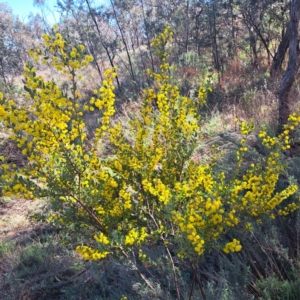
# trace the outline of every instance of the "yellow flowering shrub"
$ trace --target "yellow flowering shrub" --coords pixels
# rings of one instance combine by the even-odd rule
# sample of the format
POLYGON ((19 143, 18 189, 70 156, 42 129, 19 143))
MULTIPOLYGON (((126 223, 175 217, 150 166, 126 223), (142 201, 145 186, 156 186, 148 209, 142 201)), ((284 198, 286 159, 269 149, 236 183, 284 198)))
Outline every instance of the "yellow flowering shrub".
MULTIPOLYGON (((90 235, 89 245, 78 246, 75 250, 86 259, 97 260, 111 254, 124 255, 134 247, 139 247, 145 243, 162 242, 168 254, 170 248, 182 259, 186 257, 196 261, 213 248, 223 249, 225 253, 241 251, 242 245, 236 238, 229 242, 224 237, 235 228, 251 231, 253 221, 260 221, 265 217, 273 218, 277 214, 284 215, 298 208, 300 203, 291 203, 277 211, 278 206, 297 191, 297 185, 291 185, 281 191, 276 191, 277 180, 284 169, 281 150, 288 148, 289 133, 299 120, 296 115, 291 116, 290 124, 279 138, 271 138, 263 130, 260 134, 264 145, 270 149, 267 157, 255 166, 251 166, 241 177, 238 171, 234 177, 215 170, 216 160, 204 164, 193 160, 193 155, 201 137, 198 107, 203 105, 211 88, 201 84, 196 99, 181 96, 173 78, 166 48, 173 35, 171 28, 167 28, 151 43, 162 62, 158 73, 148 71, 154 82, 153 87, 143 91, 143 101, 140 114, 129 122, 134 139, 125 138, 122 124, 113 122, 115 98, 113 80, 116 75, 116 69, 107 70, 101 87, 88 102, 83 103, 78 84, 82 77, 80 71, 92 61, 82 44, 74 48, 55 28, 50 35, 44 34, 43 48, 29 51, 34 60, 47 63, 60 72, 68 74, 71 85, 71 95, 65 95, 55 82, 47 81, 37 74, 33 65, 27 64, 24 70, 24 79, 28 102, 25 106, 20 106, 12 100, 6 102, 1 95, 0 118, 10 133, 11 138, 28 158, 28 163, 21 170, 3 161, 1 168, 1 178, 2 194, 8 196, 13 194, 32 199, 47 196, 55 212, 48 217, 48 222, 57 222, 90 235), (82 118, 85 111, 101 110, 102 114, 93 141, 87 143, 85 124, 82 118), (110 143, 110 154, 106 157, 99 157, 99 148, 102 143, 110 143)), ((245 136, 236 155, 236 165, 237 171, 243 163, 244 153, 248 151, 245 140, 252 128, 242 121, 240 130, 245 136)))

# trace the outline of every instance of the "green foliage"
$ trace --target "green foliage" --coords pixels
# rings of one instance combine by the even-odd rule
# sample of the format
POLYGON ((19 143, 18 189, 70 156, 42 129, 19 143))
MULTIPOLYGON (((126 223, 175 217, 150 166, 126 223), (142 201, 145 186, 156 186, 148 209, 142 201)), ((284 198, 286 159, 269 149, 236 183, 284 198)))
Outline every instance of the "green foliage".
POLYGON ((183 53, 179 58, 179 62, 184 66, 196 67, 200 67, 201 65, 201 61, 198 55, 194 52, 183 53))
POLYGON ((205 264, 201 268, 201 272, 206 278, 204 287, 206 299, 208 300, 221 299, 225 300, 228 299, 247 299, 248 292, 247 289, 251 278, 250 269, 246 262, 247 262, 246 256, 244 252, 237 253, 230 255, 225 255, 219 252, 214 252, 207 257, 205 264))
MULTIPOLYGON (((0 285, 0 295, 1 299, 15 299, 27 297, 32 298, 47 299, 55 297, 55 299, 64 299, 65 290, 71 287, 78 292, 84 292, 77 284, 76 281, 85 270, 83 262, 75 258, 73 252, 68 246, 64 245, 64 239, 63 235, 52 234, 53 228, 45 228, 39 231, 24 233, 11 241, 8 239, 0 242, 0 254, 2 274, 0 285)), ((73 298, 76 294, 74 291, 73 298)))
POLYGON ((292 280, 280 280, 274 273, 272 276, 268 277, 257 282, 256 286, 261 296, 260 295, 259 299, 264 300, 294 300, 299 299, 300 295, 300 287, 299 274, 295 274, 295 278, 292 280))

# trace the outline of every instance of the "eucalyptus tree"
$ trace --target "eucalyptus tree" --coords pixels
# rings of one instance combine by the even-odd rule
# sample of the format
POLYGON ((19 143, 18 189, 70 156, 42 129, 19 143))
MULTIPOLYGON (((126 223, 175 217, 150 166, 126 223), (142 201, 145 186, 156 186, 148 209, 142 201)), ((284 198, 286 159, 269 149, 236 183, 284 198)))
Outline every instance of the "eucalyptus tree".
MULTIPOLYGON (((288 16, 287 11, 287 1, 283 0, 272 0, 260 1, 252 0, 242 1, 244 2, 240 6, 240 10, 242 15, 242 19, 244 23, 247 27, 249 31, 250 42, 253 38, 254 48, 259 42, 261 46, 259 50, 262 54, 264 48, 264 51, 267 55, 268 64, 271 65, 271 59, 274 59, 275 50, 273 45, 281 38, 282 30, 285 28, 288 16)), ((257 56, 256 50, 253 49, 253 54, 257 56)))
POLYGON ((277 72, 280 71, 290 42, 290 32, 291 34, 289 15, 290 4, 290 0, 282 0, 281 3, 282 1, 280 8, 281 13, 276 16, 280 16, 281 30, 281 38, 276 53, 275 53, 271 69, 271 74, 272 76, 276 75, 277 72))
POLYGON ((2 83, 7 90, 10 90, 13 84, 14 78, 22 73, 24 64, 28 59, 27 50, 30 46, 33 40, 28 26, 24 23, 17 17, 13 15, 12 11, 9 6, 4 3, 0 3, 0 79, 2 83))
POLYGON ((289 58, 287 68, 282 79, 280 84, 278 96, 279 104, 279 125, 278 130, 280 134, 282 132, 291 112, 291 100, 292 100, 289 96, 292 87, 295 81, 300 65, 300 50, 299 46, 300 42, 300 31, 299 27, 300 23, 300 0, 292 0, 290 10, 290 20, 288 28, 287 27, 289 38, 289 58))

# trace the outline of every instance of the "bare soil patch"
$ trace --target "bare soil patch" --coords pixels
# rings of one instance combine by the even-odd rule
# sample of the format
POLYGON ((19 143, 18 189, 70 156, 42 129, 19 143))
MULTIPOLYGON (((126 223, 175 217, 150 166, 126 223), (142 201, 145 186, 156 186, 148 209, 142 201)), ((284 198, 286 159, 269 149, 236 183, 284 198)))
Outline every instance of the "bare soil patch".
POLYGON ((0 242, 7 238, 17 238, 35 229, 37 225, 30 221, 29 212, 34 210, 38 205, 38 203, 29 200, 21 199, 15 198, 17 199, 10 199, 6 201, 5 199, 0 200, 0 242))

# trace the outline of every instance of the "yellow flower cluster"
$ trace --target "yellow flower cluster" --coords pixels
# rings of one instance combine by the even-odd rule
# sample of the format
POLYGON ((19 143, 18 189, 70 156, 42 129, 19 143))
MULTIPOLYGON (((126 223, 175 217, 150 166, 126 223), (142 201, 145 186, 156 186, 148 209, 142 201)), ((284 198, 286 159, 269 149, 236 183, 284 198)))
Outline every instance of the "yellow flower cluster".
MULTIPOLYGON (((33 58, 34 62, 38 62, 41 57, 43 64, 49 63, 51 66, 64 73, 68 72, 66 68, 67 66, 73 70, 80 69, 88 64, 93 61, 93 57, 85 54, 85 49, 84 45, 80 45, 73 47, 68 41, 64 40, 61 34, 57 32, 55 25, 51 34, 43 34, 44 46, 45 50, 49 51, 53 55, 48 56, 46 51, 42 52, 41 49, 30 50, 29 53, 33 58)), ((73 76, 71 71, 70 78, 73 76)))
POLYGON ((147 256, 143 251, 142 249, 139 249, 138 255, 139 259, 143 262, 146 262, 147 256))
POLYGON ((114 105, 115 101, 114 87, 113 82, 113 78, 115 78, 117 74, 116 73, 116 68, 112 69, 109 69, 104 72, 104 75, 106 79, 103 81, 103 85, 96 94, 97 98, 94 103, 95 107, 101 110, 102 110, 103 114, 100 125, 96 131, 96 138, 100 139, 103 136, 105 136, 105 133, 108 129, 110 124, 110 120, 113 115, 114 115, 115 111, 114 105))
POLYGON ((81 255, 84 259, 89 260, 99 260, 104 258, 110 253, 106 251, 101 252, 90 247, 86 246, 77 246, 76 248, 76 252, 81 255))
MULTIPOLYGON (((234 179, 226 183, 224 173, 217 177, 213 175, 213 166, 209 165, 196 167, 191 164, 187 170, 189 181, 175 184, 175 191, 184 199, 190 199, 186 205, 182 212, 178 211, 173 211, 175 221, 194 247, 194 251, 200 254, 204 252, 214 245, 216 240, 221 238, 225 232, 239 225, 241 222, 240 216, 246 215, 253 218, 258 218, 263 215, 267 214, 272 218, 276 217, 273 212, 275 208, 285 200, 297 192, 298 187, 292 184, 282 191, 276 193, 276 186, 279 176, 284 169, 284 165, 281 162, 281 156, 280 152, 281 146, 280 140, 276 140, 276 146, 270 153, 266 159, 266 164, 264 167, 260 166, 250 168, 243 177, 242 179, 234 179)), ((298 208, 298 204, 293 203, 288 205, 285 209, 279 211, 279 214, 285 215, 289 212, 298 208)), ((232 244, 228 244, 225 248, 226 252, 235 251, 240 248, 239 243, 235 242, 232 244)), ((241 146, 237 154, 242 160, 242 153, 247 151, 245 144, 246 140, 244 138, 241 142, 241 146)), ((252 229, 251 223, 247 223, 246 227, 247 231, 252 229)), ((265 133, 261 138, 272 140, 265 133)), ((249 128, 245 125, 240 129, 246 129, 249 134, 249 128)))
POLYGON ((166 50, 165 48, 167 44, 167 43, 172 41, 173 34, 174 34, 170 26, 167 26, 164 31, 157 36, 151 43, 151 45, 154 49, 154 51, 160 58, 162 62, 161 69, 165 71, 168 69, 168 66, 165 66, 164 63, 165 62, 168 55, 166 50))
POLYGON ((266 132, 261 130, 259 134, 259 137, 262 138, 262 144, 268 148, 269 149, 270 149, 278 144, 278 139, 275 137, 271 137, 266 135, 268 134, 266 132))
POLYGON ((127 245, 131 246, 136 243, 137 244, 141 244, 146 239, 148 235, 147 230, 147 228, 143 227, 139 230, 134 228, 129 231, 125 238, 125 245, 127 245))
POLYGON ((238 118, 234 118, 234 121, 238 123, 239 123, 240 127, 240 130, 242 134, 246 136, 250 134, 252 133, 250 132, 252 132, 254 128, 254 124, 248 124, 244 121, 240 121, 238 118))
MULTIPOLYGON (((80 77, 79 70, 93 59, 86 55, 83 45, 73 46, 60 35, 56 27, 50 35, 44 35, 44 48, 30 51, 35 60, 42 58, 58 70, 69 74, 72 85, 70 98, 66 96, 54 82, 48 82, 38 75, 33 65, 27 64, 24 71, 25 87, 29 101, 27 107, 20 107, 13 101, 4 100, 0 97, 0 118, 9 130, 12 138, 30 162, 21 170, 4 162, 0 165, 1 183, 5 195, 17 194, 29 198, 48 197, 56 211, 48 220, 52 222, 60 222, 67 226, 74 225, 89 232, 99 247, 78 246, 75 250, 86 259, 101 259, 112 253, 124 253, 149 241, 161 241, 166 248, 180 245, 175 251, 180 256, 198 261, 200 256, 214 248, 223 249, 225 253, 241 251, 240 242, 235 239, 224 246, 224 235, 235 228, 251 230, 253 222, 261 220, 262 216, 275 217, 277 207, 297 191, 297 185, 291 185, 281 191, 276 190, 278 179, 285 167, 281 162, 281 149, 287 149, 290 134, 300 121, 296 115, 291 116, 289 125, 278 139, 270 137, 263 130, 259 133, 270 152, 263 163, 250 167, 242 177, 233 176, 227 179, 224 173, 215 169, 215 161, 205 164, 194 161, 193 156, 199 141, 200 118, 198 111, 199 105, 204 104, 210 88, 201 83, 196 101, 180 95, 179 89, 171 75, 172 68, 167 61, 167 45, 172 39, 172 29, 168 28, 152 42, 152 46, 161 59, 161 66, 158 73, 148 71, 155 81, 153 87, 143 91, 143 100, 140 111, 130 122, 130 138, 126 137, 123 125, 111 121, 115 111, 114 105, 115 99, 113 80, 116 75, 116 69, 106 70, 102 87, 94 91, 93 97, 83 105, 77 83, 80 77), (92 143, 86 141, 85 125, 82 116, 85 110, 91 111, 97 109, 102 110, 102 115, 92 143), (104 142, 111 145, 108 157, 99 158, 99 143, 104 142), (50 53, 46 58, 44 53, 50 53)), ((248 151, 245 136, 236 155, 238 172, 243 161, 244 153, 248 151)), ((298 208, 298 204, 290 203, 278 213, 283 215, 298 208)), ((241 132, 248 136, 253 126, 240 121, 241 132)))
POLYGON ((95 240, 99 243, 101 243, 107 245, 109 244, 109 240, 102 232, 97 236, 96 234, 94 237, 95 240))
POLYGON ((158 198, 158 200, 166 205, 169 202, 171 194, 170 190, 164 185, 160 179, 154 179, 153 182, 155 184, 153 184, 146 179, 144 179, 142 183, 143 185, 144 191, 148 191, 151 195, 159 197, 158 198))
POLYGON ((209 92, 212 92, 212 88, 211 87, 207 87, 202 83, 201 83, 199 88, 198 91, 198 95, 199 103, 200 105, 204 105, 206 102, 207 97, 209 92))
POLYGON ((131 195, 124 187, 121 191, 120 189, 119 195, 124 201, 123 205, 124 209, 124 210, 129 209, 133 208, 132 207, 131 200, 131 195))
POLYGON ((280 215, 286 216, 291 213, 300 208, 300 204, 298 203, 299 204, 293 203, 288 204, 285 208, 284 206, 284 208, 279 210, 278 213, 280 215))
POLYGON ((239 243, 241 242, 235 239, 233 239, 232 242, 227 243, 223 249, 223 250, 225 253, 234 252, 239 252, 242 248, 241 244, 239 243))

